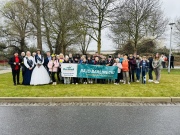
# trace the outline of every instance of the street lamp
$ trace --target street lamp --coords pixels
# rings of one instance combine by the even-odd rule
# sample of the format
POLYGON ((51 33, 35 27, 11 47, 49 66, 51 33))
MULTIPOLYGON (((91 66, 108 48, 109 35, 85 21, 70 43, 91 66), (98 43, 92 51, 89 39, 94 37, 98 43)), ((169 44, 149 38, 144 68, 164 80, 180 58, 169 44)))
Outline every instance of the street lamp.
POLYGON ((168 75, 170 72, 170 63, 171 55, 172 51, 171 53, 171 49, 172 35, 172 31, 173 25, 176 23, 169 23, 170 27, 171 27, 170 38, 170 44, 169 57, 168 70, 168 75))

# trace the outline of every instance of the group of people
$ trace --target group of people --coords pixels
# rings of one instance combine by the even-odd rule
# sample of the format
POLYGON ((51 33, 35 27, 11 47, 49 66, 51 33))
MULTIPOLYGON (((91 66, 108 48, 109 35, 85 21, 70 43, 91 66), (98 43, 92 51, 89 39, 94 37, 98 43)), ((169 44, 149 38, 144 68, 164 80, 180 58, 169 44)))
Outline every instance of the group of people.
POLYGON ((148 72, 149 78, 149 82, 159 83, 160 79, 162 64, 162 60, 160 54, 156 53, 155 57, 151 56, 147 57, 145 56, 139 57, 141 56, 137 54, 135 58, 132 54, 128 55, 117 54, 119 55, 114 58, 110 55, 108 57, 100 55, 96 52, 95 54, 90 56, 84 55, 80 56, 80 55, 73 56, 71 53, 65 56, 61 53, 58 55, 52 54, 48 51, 45 58, 41 53, 41 50, 38 49, 36 53, 32 56, 30 51, 27 51, 26 54, 22 52, 20 57, 16 51, 13 57, 9 61, 10 66, 11 64, 14 85, 20 84, 19 75, 20 77, 20 69, 22 68, 23 85, 40 85, 49 84, 56 85, 57 83, 72 84, 76 84, 81 83, 85 84, 90 83, 106 83, 110 80, 102 79, 92 79, 82 78, 72 77, 74 78, 66 77, 61 77, 61 67, 62 63, 66 63, 87 64, 96 65, 113 66, 117 66, 118 70, 117 79, 114 80, 114 84, 118 85, 120 83, 126 84, 130 84, 130 82, 139 82, 146 83, 146 75, 148 72), (156 78, 153 80, 152 72, 154 71, 156 78), (134 79, 136 74, 136 80, 134 79))

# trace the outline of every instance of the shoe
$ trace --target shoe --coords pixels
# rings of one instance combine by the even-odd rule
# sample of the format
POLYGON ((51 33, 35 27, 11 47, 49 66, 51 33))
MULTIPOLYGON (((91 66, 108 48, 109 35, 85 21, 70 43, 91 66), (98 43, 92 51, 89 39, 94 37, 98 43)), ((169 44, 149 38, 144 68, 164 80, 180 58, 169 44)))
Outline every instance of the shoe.
POLYGON ((130 82, 127 83, 130 84, 130 82))
POLYGON ((127 84, 125 82, 122 84, 127 84))
POLYGON ((119 85, 119 83, 116 83, 116 85, 119 85))
POLYGON ((78 85, 78 83, 75 84, 78 85))
POLYGON ((82 83, 85 84, 85 82, 82 83))
POLYGON ((148 82, 153 82, 153 80, 149 79, 148 82))
POLYGON ((87 82, 84 83, 87 84, 87 82))
POLYGON ((155 81, 154 83, 159 84, 159 81, 155 81))
POLYGON ((135 81, 138 82, 139 82, 139 80, 135 81))
POLYGON ((116 85, 118 83, 113 83, 116 85))
POLYGON ((91 81, 91 84, 93 84, 93 81, 91 81))

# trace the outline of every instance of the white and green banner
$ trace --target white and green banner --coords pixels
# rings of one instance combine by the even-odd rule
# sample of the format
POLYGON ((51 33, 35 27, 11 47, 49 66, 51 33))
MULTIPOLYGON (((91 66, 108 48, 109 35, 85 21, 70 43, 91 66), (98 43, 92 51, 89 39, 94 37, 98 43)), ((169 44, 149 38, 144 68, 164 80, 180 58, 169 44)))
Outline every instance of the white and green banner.
POLYGON ((77 77, 77 66, 78 64, 64 63, 62 63, 61 66, 61 73, 62 77, 77 77))

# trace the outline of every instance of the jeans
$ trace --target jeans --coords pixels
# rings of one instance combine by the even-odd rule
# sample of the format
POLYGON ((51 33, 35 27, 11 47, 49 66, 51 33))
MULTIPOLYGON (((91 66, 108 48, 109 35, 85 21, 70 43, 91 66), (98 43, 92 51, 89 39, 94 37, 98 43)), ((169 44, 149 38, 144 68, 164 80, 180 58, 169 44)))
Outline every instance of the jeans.
POLYGON ((139 80, 140 80, 140 76, 141 70, 142 69, 138 68, 136 70, 136 79, 139 80))

